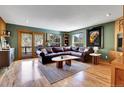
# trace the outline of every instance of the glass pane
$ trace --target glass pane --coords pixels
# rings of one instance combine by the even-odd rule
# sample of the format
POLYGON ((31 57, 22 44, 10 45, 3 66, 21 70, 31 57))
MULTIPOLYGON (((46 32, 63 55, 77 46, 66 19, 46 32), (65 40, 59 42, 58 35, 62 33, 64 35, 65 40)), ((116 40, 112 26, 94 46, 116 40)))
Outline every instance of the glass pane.
POLYGON ((31 57, 32 55, 32 34, 24 33, 20 34, 22 35, 21 45, 22 49, 22 55, 23 59, 25 57, 31 57))
POLYGON ((72 42, 73 46, 83 46, 83 33, 79 33, 81 34, 74 34, 72 37, 72 42))
POLYGON ((34 38, 35 38, 34 44, 35 42, 35 47, 40 46, 38 45, 43 45, 43 35, 39 34, 35 34, 34 38))
POLYGON ((59 35, 50 33, 48 34, 47 35, 47 44, 48 42, 47 46, 61 46, 61 35, 59 35))

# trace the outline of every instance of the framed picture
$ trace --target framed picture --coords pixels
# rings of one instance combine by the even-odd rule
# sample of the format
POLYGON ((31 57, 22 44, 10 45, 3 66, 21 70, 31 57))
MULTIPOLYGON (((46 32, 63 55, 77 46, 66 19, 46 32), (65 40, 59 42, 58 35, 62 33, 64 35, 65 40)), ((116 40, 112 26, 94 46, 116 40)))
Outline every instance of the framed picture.
POLYGON ((99 27, 95 27, 91 29, 87 29, 87 45, 88 47, 92 47, 96 46, 100 48, 103 48, 104 46, 104 41, 102 40, 104 40, 103 36, 104 38, 104 34, 103 27, 101 26, 99 27))

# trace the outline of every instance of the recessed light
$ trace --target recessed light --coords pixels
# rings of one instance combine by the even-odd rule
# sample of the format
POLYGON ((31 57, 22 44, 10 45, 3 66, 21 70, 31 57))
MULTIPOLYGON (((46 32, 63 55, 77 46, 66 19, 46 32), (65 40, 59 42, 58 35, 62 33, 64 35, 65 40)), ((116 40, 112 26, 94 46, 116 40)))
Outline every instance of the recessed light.
POLYGON ((111 16, 111 13, 107 13, 106 15, 107 17, 111 16))

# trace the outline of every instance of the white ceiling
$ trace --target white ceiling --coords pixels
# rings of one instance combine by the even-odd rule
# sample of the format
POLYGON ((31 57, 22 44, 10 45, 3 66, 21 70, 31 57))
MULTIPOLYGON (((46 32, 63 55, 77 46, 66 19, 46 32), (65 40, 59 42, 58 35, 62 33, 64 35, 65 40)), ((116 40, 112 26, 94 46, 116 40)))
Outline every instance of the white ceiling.
POLYGON ((42 28, 59 31, 72 31, 77 29, 84 28, 90 26, 99 24, 108 22, 113 21, 119 17, 122 16, 122 6, 120 5, 61 5, 24 5, 18 6, 20 5, 8 5, 4 6, 0 5, 0 16, 8 23, 9 23, 28 26, 42 28), (106 15, 107 13, 111 13, 111 16, 107 17, 106 15))

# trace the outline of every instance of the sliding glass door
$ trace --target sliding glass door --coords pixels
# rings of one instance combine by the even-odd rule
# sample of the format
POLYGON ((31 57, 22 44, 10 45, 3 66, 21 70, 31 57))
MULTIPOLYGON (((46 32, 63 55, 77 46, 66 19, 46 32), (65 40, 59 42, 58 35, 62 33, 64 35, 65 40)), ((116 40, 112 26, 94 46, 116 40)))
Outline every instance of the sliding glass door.
POLYGON ((36 53, 35 53, 37 45, 38 46, 43 46, 44 40, 44 39, 43 35, 44 37, 43 33, 32 32, 28 31, 19 31, 18 34, 18 59, 20 59, 31 58, 36 57, 36 53))

